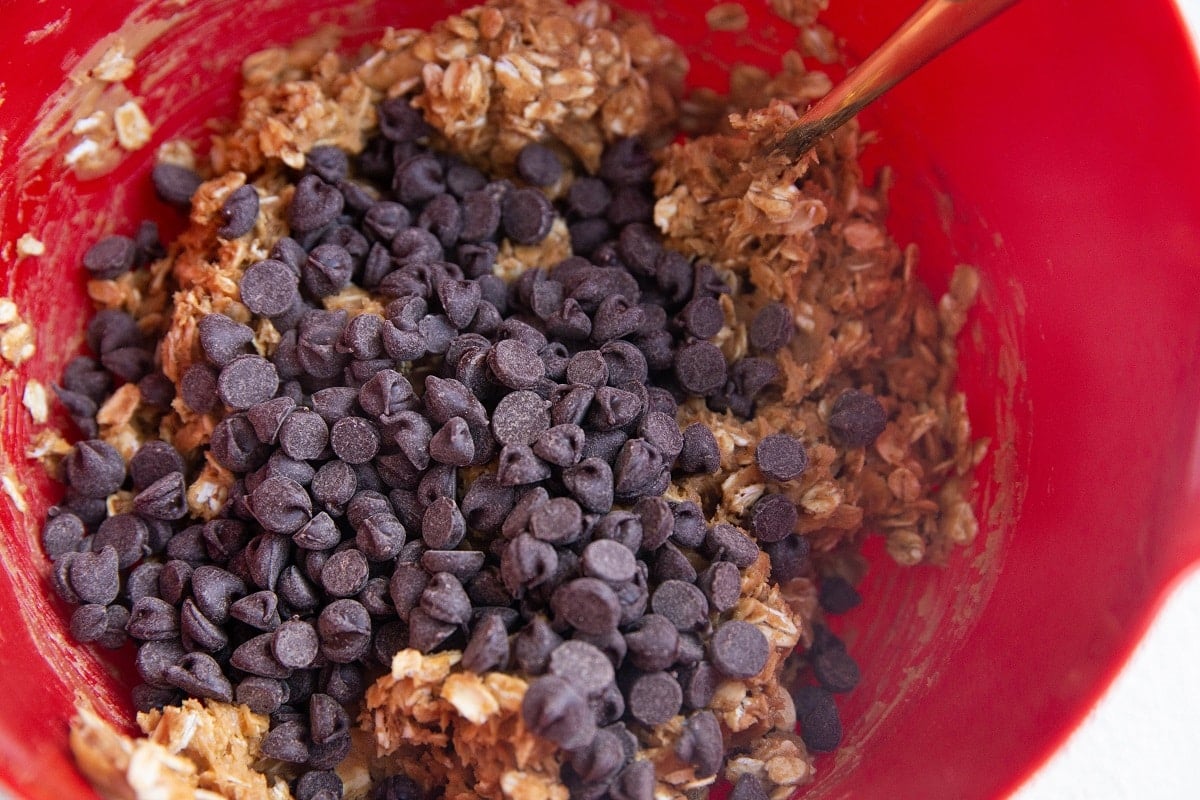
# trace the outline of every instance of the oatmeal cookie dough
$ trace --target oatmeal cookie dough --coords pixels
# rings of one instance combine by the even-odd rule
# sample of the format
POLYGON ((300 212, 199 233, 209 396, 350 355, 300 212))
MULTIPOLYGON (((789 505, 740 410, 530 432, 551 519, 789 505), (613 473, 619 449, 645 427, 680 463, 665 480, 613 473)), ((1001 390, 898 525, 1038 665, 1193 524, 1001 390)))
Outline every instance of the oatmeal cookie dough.
POLYGON ((70 745, 80 769, 104 797, 128 800, 289 800, 292 796, 285 780, 265 774, 259 745, 269 726, 266 717, 229 704, 189 699, 180 706, 137 715, 142 738, 124 736, 85 703, 79 703, 70 731, 70 745))

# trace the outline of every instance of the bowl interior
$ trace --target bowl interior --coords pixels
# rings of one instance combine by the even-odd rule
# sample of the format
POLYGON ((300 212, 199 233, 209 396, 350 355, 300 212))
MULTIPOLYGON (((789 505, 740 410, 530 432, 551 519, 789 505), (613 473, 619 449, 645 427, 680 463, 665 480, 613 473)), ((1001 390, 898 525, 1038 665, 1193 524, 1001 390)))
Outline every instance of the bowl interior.
MULTIPOLYGON (((902 570, 872 541, 864 604, 838 622, 865 675, 860 688, 840 701, 848 745, 820 761, 812 798, 870 796, 986 798, 1011 788, 1070 730, 1128 653, 1171 577, 1200 552, 1196 425, 1200 388, 1200 273, 1191 262, 1200 249, 1200 158, 1200 87, 1191 50, 1170 2, 1143 3, 1136 16, 1081 15, 1064 0, 1021 4, 899 88, 864 119, 880 136, 867 161, 895 167, 891 223, 896 238, 922 245, 921 273, 935 293, 943 291, 955 263, 975 263, 984 274, 984 292, 961 341, 961 377, 976 434, 991 437, 991 450, 978 475, 982 534, 943 567, 902 570)), ((203 142, 203 120, 235 109, 237 65, 246 54, 332 21, 350 33, 429 23, 461 4, 286 2, 47 2, 16 11, 0 37, 0 203, 4 290, 36 328, 37 355, 3 375, 0 609, 9 621, 0 627, 0 788, 37 800, 90 794, 70 765, 65 728, 77 691, 115 718, 128 710, 128 657, 103 658, 68 641, 64 609, 49 587, 37 532, 56 488, 25 455, 35 429, 20 400, 24 380, 52 383, 81 344, 86 301, 78 259, 94 237, 150 215, 170 234, 172 221, 155 206, 147 179, 154 144, 181 135, 203 142), (154 141, 102 178, 80 183, 61 166, 75 110, 89 99, 71 77, 87 70, 118 33, 138 53, 139 68, 128 84, 156 125, 154 141), (19 258, 12 243, 27 231, 46 243, 43 257, 19 258)), ((723 70, 737 60, 775 69, 796 34, 764 8, 750 7, 752 33, 713 33, 703 22, 708 5, 636 2, 690 50, 694 82, 721 87, 723 70)), ((855 54, 869 50, 897 25, 906 9, 836 0, 827 21, 855 54)))

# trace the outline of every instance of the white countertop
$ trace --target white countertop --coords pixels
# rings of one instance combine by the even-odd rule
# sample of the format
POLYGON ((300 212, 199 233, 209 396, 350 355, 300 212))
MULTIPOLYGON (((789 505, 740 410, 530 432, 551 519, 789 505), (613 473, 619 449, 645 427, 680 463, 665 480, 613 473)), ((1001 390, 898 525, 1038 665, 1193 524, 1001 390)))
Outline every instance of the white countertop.
MULTIPOLYGON (((1200 570, 1194 571, 1172 594, 1127 665, 1107 693, 1049 763, 1012 796, 1011 800, 1194 800, 1200 797, 1200 640, 1200 570)), ((1191 5, 1200 7, 1200 0, 1192 0, 1191 5)))

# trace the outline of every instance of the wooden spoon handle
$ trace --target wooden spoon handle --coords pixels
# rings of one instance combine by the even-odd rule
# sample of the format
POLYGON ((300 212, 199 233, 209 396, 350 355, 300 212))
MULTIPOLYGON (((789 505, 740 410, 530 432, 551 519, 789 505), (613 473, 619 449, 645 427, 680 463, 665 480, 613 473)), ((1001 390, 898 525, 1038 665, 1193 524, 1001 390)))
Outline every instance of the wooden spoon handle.
POLYGON ((799 121, 780 138, 774 150, 795 159, 812 147, 819 138, 841 126, 878 97, 959 40, 1016 2, 1018 0, 926 0, 922 6, 887 40, 826 95, 809 108, 799 121))

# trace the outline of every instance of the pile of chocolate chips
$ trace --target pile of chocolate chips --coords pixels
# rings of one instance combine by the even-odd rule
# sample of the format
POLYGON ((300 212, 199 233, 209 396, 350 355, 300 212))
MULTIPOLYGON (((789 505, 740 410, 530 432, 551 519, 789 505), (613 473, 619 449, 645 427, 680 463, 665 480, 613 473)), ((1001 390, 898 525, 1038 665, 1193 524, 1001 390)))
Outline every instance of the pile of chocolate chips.
MULTIPOLYGON (((141 710, 178 702, 184 695, 243 703, 272 719, 263 754, 299 765, 298 800, 338 798, 342 787, 331 771, 350 748, 348 711, 399 649, 462 649, 465 669, 517 671, 531 680, 521 711, 528 726, 571 754, 563 775, 575 797, 651 800, 652 765, 633 759, 635 726, 654 727, 681 713, 687 718, 677 753, 703 776, 719 771, 725 756, 719 722, 707 707, 720 680, 751 678, 765 667, 771 647, 757 627, 727 617, 739 597, 740 573, 766 551, 777 581, 806 571, 808 541, 794 533, 798 510, 780 493, 766 493, 740 527, 707 523, 700 505, 663 499, 673 475, 718 470, 718 443, 705 426, 677 426, 677 404, 691 395, 744 417, 778 373, 773 355, 793 334, 790 313, 768 304, 749 325, 753 355, 730 365, 712 339, 725 324, 719 296, 730 291, 711 267, 664 248, 651 223, 653 161, 637 139, 618 141, 605 152, 598 177, 577 177, 557 209, 542 190, 563 177, 558 154, 535 143, 520 152, 516 181, 494 180, 454 157, 431 151, 421 114, 398 98, 380 105, 381 131, 355 160, 333 147, 310 151, 287 213, 291 234, 243 273, 240 296, 251 312, 270 318, 282 337, 270 359, 254 353, 251 328, 217 313, 199 322, 200 359, 181 378, 181 398, 193 411, 217 415, 210 455, 238 478, 219 517, 199 525, 187 517, 186 489, 196 470, 167 442, 150 441, 128 462, 97 438, 79 443, 62 464, 67 497, 50 514, 43 535, 59 594, 78 606, 70 623, 77 640, 115 647, 130 637, 138 643, 136 704, 141 710), (509 285, 492 274, 500 239, 533 245, 547 236, 558 214, 568 222, 574 255, 549 269, 529 269, 509 285), (387 302, 384 315, 324 309, 322 300, 355 283, 387 302), (105 498, 123 488, 134 491, 133 511, 107 516, 105 498)), ((87 332, 93 354, 71 362, 57 393, 86 436, 95 436, 95 410, 118 381, 137 381, 148 404, 167 405, 172 385, 154 368, 154 352, 128 314, 98 313, 87 332)), ((832 750, 841 735, 830 692, 852 688, 858 668, 827 630, 812 655, 820 685, 804 689, 797 706, 810 747, 832 750)), ((111 236, 90 249, 83 264, 96 277, 114 277, 162 253, 153 231, 144 228, 137 239, 111 236)), ((840 445, 862 447, 881 432, 886 415, 874 397, 853 390, 837 400, 831 424, 840 445)), ((805 446, 791 435, 775 434, 757 444, 757 464, 772 481, 792 481, 808 467, 805 446)), ((259 213, 256 191, 244 186, 227 198, 219 235, 233 238, 251 230, 259 213)), ((185 205, 200 180, 187 170, 161 165, 154 184, 165 201, 185 205)), ((381 783, 380 796, 412 796, 408 782, 381 783)), ((829 603, 845 606, 847 593, 833 589, 829 603)))

